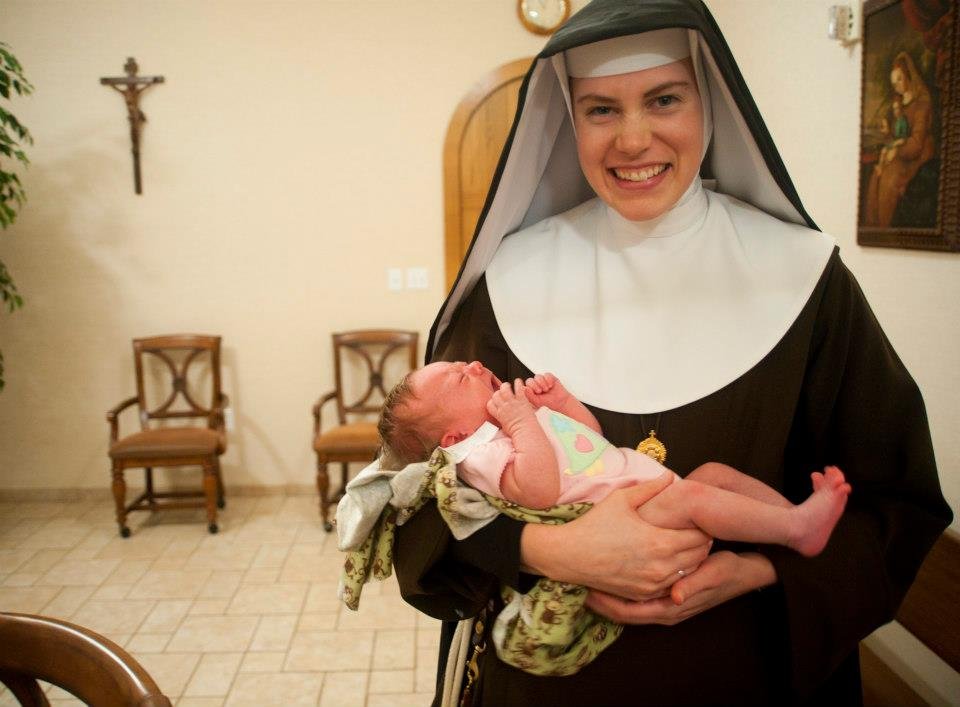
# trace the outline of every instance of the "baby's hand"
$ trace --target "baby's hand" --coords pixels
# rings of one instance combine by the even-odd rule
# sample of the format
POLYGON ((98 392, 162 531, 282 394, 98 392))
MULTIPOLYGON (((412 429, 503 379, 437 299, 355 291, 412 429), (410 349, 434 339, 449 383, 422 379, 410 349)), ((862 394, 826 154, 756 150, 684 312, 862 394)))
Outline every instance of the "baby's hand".
POLYGON ((533 416, 534 410, 528 398, 524 384, 521 379, 516 379, 512 387, 510 383, 506 382, 501 385, 500 389, 494 392, 487 404, 487 410, 500 424, 502 428, 509 434, 520 422, 533 416))
POLYGON ((569 397, 569 393, 553 373, 542 373, 526 380, 526 395, 528 400, 537 407, 544 406, 556 410, 561 410, 569 397))

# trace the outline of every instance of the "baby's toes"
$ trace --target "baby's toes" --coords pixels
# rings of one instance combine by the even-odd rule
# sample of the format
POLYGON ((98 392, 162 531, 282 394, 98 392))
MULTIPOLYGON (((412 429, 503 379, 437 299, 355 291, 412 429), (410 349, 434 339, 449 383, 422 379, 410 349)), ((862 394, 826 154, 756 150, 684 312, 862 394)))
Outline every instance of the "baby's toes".
POLYGON ((841 470, 834 466, 829 466, 825 468, 825 476, 826 482, 832 486, 837 487, 845 483, 845 477, 841 470))
POLYGON ((824 474, 816 471, 811 473, 811 478, 814 491, 818 491, 824 486, 825 480, 824 474))

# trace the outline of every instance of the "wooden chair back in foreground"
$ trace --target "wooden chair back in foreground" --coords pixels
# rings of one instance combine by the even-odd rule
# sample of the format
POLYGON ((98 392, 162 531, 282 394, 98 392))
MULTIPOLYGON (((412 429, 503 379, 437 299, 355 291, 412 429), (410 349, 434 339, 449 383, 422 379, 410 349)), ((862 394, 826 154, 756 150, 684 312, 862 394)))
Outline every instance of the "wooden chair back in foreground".
POLYGON ((417 366, 418 332, 393 330, 359 330, 332 334, 335 389, 320 398, 313 407, 314 427, 314 449, 317 455, 317 483, 320 499, 320 514, 326 531, 333 529, 328 517, 329 506, 342 495, 347 482, 348 466, 349 462, 371 462, 375 457, 380 445, 375 421, 369 419, 380 412, 384 398, 392 385, 385 382, 390 372, 398 379, 417 366), (341 465, 341 485, 337 499, 329 499, 329 478, 326 464, 338 461, 341 465), (335 401, 338 425, 326 431, 321 430, 321 409, 327 402, 335 401), (387 371, 388 358, 393 366, 395 353, 405 355, 405 359, 397 359, 395 367, 387 371), (363 384, 350 386, 351 379, 360 376, 363 372, 363 384))
POLYGON ((217 508, 224 508, 224 490, 218 457, 227 449, 223 412, 228 402, 221 389, 220 354, 221 337, 202 335, 167 335, 133 340, 137 395, 122 402, 106 413, 110 425, 109 454, 112 465, 112 488, 115 500, 117 521, 123 538, 130 535, 125 516, 132 510, 159 510, 165 508, 202 507, 206 509, 209 533, 217 532, 217 508), (154 489, 153 467, 201 466, 202 470, 202 490, 160 492, 154 489), (145 491, 130 503, 126 503, 125 469, 145 468, 145 491), (141 431, 123 437, 119 436, 119 415, 125 408, 138 405, 141 431), (157 499, 173 499, 159 504, 157 499), (202 498, 198 502, 183 499, 202 498))
POLYGON ((80 626, 47 617, 0 612, 0 679, 24 707, 49 707, 49 702, 36 680, 43 680, 62 688, 92 707, 170 707, 171 703, 143 667, 128 653, 108 639, 80 626))

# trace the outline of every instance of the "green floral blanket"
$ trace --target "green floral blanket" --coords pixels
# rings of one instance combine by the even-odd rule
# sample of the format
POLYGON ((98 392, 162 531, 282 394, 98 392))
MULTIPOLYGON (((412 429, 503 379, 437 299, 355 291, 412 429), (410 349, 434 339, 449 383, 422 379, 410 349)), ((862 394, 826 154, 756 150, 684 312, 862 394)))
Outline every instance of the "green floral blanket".
MULTIPOLYGON (((505 606, 494 622, 492 637, 500 660, 530 673, 547 676, 572 675, 589 663, 619 636, 622 627, 587 610, 584 605, 587 590, 581 586, 541 578, 529 592, 521 594, 508 587, 500 589, 505 606)), ((388 504, 373 530, 357 550, 347 553, 340 585, 340 597, 350 609, 358 609, 363 585, 372 578, 382 580, 392 575, 392 550, 396 526, 405 522, 431 498, 436 498, 439 511, 449 525, 458 522, 457 495, 464 486, 457 476, 455 466, 440 448, 432 456, 417 496, 412 505, 398 509, 388 504)), ((527 509, 502 499, 484 495, 487 502, 509 517, 529 523, 560 524, 576 518, 592 506, 588 503, 565 504, 542 510, 527 509)))

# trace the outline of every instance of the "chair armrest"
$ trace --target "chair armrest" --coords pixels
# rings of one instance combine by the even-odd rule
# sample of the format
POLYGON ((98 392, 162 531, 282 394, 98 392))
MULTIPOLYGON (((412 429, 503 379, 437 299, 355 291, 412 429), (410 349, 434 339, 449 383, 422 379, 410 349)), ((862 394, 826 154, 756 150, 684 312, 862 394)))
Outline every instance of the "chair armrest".
POLYGON ((227 395, 221 392, 219 399, 212 407, 210 415, 208 417, 208 425, 211 429, 215 429, 221 432, 225 432, 225 426, 224 411, 229 405, 229 399, 227 395))
POLYGON ((106 412, 106 418, 110 426, 110 436, 109 440, 111 445, 117 441, 118 437, 118 418, 120 413, 127 408, 138 402, 138 397, 134 396, 125 400, 106 412))
POLYGON ((314 417, 314 438, 320 433, 320 422, 321 408, 328 402, 335 399, 337 395, 336 391, 331 391, 320 398, 314 405, 312 409, 313 419, 314 417))

